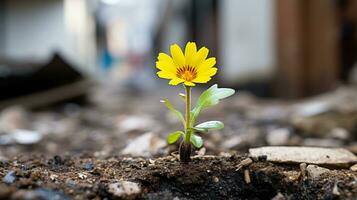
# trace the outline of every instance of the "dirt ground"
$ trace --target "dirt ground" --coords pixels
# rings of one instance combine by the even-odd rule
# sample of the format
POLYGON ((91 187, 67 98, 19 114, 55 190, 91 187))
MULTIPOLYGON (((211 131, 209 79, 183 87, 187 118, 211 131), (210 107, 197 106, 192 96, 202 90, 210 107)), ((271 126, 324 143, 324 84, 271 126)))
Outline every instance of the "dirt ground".
MULTIPOLYGON (((178 120, 168 113, 159 100, 166 97, 174 97, 179 91, 164 91, 148 94, 136 94, 112 90, 96 90, 91 94, 89 104, 69 103, 33 110, 20 107, 12 107, 0 113, 0 199, 276 199, 357 199, 357 172, 349 169, 331 168, 315 177, 307 175, 298 165, 279 164, 267 162, 263 158, 241 168, 239 164, 248 157, 247 152, 250 147, 279 145, 341 147, 357 153, 356 135, 357 131, 357 94, 348 88, 340 90, 335 93, 305 102, 295 102, 260 100, 248 94, 242 93, 203 113, 199 121, 218 120, 225 122, 225 129, 204 135, 204 150, 193 152, 193 162, 185 165, 179 162, 175 153, 179 145, 168 145, 164 142, 167 134, 181 128, 178 120), (14 137, 13 130, 32 130, 38 140, 23 141, 14 137), (315 102, 326 102, 325 108, 315 102), (143 143, 142 136, 151 141, 143 143), (310 108, 304 110, 301 106, 310 108)), ((179 98, 169 98, 181 110, 184 105, 179 98)))
POLYGON ((315 179, 302 175, 299 167, 295 165, 280 165, 262 161, 257 161, 237 171, 238 164, 247 157, 236 154, 221 156, 196 156, 191 164, 182 164, 178 161, 176 156, 169 156, 153 159, 113 157, 102 160, 88 155, 83 155, 79 157, 59 156, 48 159, 41 157, 35 157, 29 158, 19 157, 9 162, 1 162, 0 174, 3 176, 10 171, 15 171, 16 181, 12 184, 0 184, 0 198, 5 199, 24 199, 32 195, 37 196, 39 188, 48 192, 47 196, 40 196, 44 199, 50 199, 50 196, 59 195, 61 200, 65 198, 76 199, 112 199, 119 198, 110 192, 109 185, 115 183, 119 180, 131 181, 140 185, 140 192, 134 195, 126 196, 126 198, 153 199, 270 199, 280 195, 293 199, 354 199, 357 194, 356 172, 342 169, 332 170, 315 179), (244 174, 245 170, 249 170, 250 183, 246 180, 244 174))

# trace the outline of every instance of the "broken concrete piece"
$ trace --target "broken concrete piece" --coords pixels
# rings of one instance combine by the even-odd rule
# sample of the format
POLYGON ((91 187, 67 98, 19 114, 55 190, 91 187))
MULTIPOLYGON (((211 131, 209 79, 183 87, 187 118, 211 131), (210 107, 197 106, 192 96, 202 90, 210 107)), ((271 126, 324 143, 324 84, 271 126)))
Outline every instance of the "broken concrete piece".
POLYGON ((108 192, 112 194, 116 197, 118 197, 124 199, 135 199, 135 197, 141 193, 141 188, 138 183, 133 182, 125 181, 121 181, 119 182, 110 184, 108 192))
POLYGON ((156 135, 151 132, 150 132, 138 137, 131 141, 129 141, 128 145, 122 150, 122 154, 128 155, 137 156, 149 157, 159 153, 160 149, 164 148, 167 145, 165 141, 156 135))
POLYGON ((321 167, 320 167, 316 165, 308 165, 306 168, 307 173, 308 177, 312 178, 313 179, 320 177, 320 175, 321 175, 330 171, 331 170, 321 167))
POLYGON ((253 148, 249 149, 250 157, 257 158, 263 156, 267 156, 267 161, 275 162, 280 163, 304 163, 322 165, 326 165, 343 167, 347 167, 352 164, 357 163, 357 158, 354 154, 349 151, 345 149, 339 148, 331 148, 309 147, 295 147, 279 146, 274 147, 267 147, 253 148))

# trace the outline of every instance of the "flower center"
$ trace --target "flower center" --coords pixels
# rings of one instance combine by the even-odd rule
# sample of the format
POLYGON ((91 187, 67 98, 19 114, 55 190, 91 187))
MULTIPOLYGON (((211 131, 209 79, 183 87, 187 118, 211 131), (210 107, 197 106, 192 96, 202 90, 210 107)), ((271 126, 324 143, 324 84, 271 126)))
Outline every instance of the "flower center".
POLYGON ((178 68, 176 73, 177 77, 181 78, 182 79, 187 81, 191 81, 195 79, 197 76, 197 72, 195 67, 188 66, 184 66, 179 68, 178 68))

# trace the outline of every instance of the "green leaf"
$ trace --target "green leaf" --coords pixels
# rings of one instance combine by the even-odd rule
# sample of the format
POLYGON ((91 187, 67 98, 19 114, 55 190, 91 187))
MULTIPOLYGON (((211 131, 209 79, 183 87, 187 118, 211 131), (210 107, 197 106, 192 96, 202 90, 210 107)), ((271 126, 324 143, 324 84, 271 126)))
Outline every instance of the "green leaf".
POLYGON ((191 113, 192 115, 191 119, 191 123, 192 125, 195 121, 195 120, 202 109, 215 105, 219 103, 219 100, 226 98, 234 94, 235 92, 235 90, 228 88, 218 88, 217 84, 215 84, 201 94, 194 109, 193 109, 191 113))
POLYGON ((159 101, 163 103, 164 103, 167 108, 175 114, 176 114, 176 115, 180 120, 185 127, 185 121, 183 116, 181 112, 175 109, 172 105, 168 100, 164 99, 164 100, 159 101))
POLYGON ((197 148, 198 148, 202 147, 203 143, 203 139, 199 136, 192 134, 190 140, 193 145, 197 148))
POLYGON ((208 122, 204 122, 195 126, 195 128, 203 129, 208 130, 215 130, 222 129, 224 128, 224 124, 222 122, 218 121, 206 121, 208 122))
POLYGON ((195 132, 207 133, 208 131, 208 129, 194 127, 190 128, 195 132))
POLYGON ((167 138, 167 140, 168 144, 172 144, 179 140, 182 135, 183 137, 184 133, 181 131, 176 131, 171 133, 170 133, 167 138))

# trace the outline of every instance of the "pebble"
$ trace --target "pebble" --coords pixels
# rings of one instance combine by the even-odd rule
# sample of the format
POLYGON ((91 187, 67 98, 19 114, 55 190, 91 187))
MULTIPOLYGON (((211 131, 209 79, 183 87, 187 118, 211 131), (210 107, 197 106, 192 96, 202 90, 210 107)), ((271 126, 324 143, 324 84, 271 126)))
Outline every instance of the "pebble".
POLYGON ((87 170, 93 170, 94 168, 94 164, 92 162, 88 162, 84 164, 83 168, 87 170))
POLYGON ((38 143, 42 138, 42 135, 39 133, 35 131, 28 130, 22 129, 17 129, 7 134, 1 135, 0 138, 0 144, 4 145, 13 144, 19 144, 26 145, 38 143))
POLYGON ((351 169, 349 170, 356 171, 357 171, 357 164, 355 164, 349 168, 351 169))
POLYGON ((352 164, 357 163, 357 158, 354 154, 349 151, 345 149, 339 148, 332 148, 310 147, 295 147, 278 146, 274 147, 265 147, 253 148, 249 149, 250 157, 257 158, 261 156, 267 156, 267 161, 281 163, 302 163, 322 165, 326 165, 338 167, 348 167, 352 164))
POLYGON ((113 183, 109 185, 109 189, 108 192, 119 198, 128 199, 135 199, 141 192, 141 188, 138 183, 126 181, 121 181, 119 182, 113 183))
POLYGON ((14 181, 15 183, 16 177, 15 171, 10 171, 3 177, 2 181, 7 184, 12 184, 14 181))
POLYGON ((280 145, 284 145, 288 143, 289 138, 291 134, 290 130, 287 128, 277 128, 279 129, 270 130, 267 135, 266 139, 268 144, 271 145, 275 146, 280 145))
POLYGON ((346 129, 342 128, 334 128, 329 132, 328 137, 329 137, 337 139, 346 140, 349 138, 350 138, 350 134, 349 133, 346 129))
POLYGON ((326 168, 320 167, 316 165, 309 165, 306 167, 306 171, 308 176, 309 177, 313 179, 315 179, 319 177, 323 174, 329 172, 330 170, 326 168))
POLYGON ((264 140, 264 136, 263 135, 258 128, 248 128, 246 133, 239 135, 234 136, 230 138, 228 138, 221 144, 221 148, 224 149, 237 149, 242 148, 247 146, 258 145, 257 142, 258 141, 262 141, 264 140))
POLYGON ((155 134, 151 132, 148 132, 143 135, 138 137, 131 141, 129 141, 128 145, 122 150, 122 154, 127 155, 138 156, 149 157, 157 154, 161 151, 159 150, 163 148, 167 145, 166 141, 159 137, 155 134))

